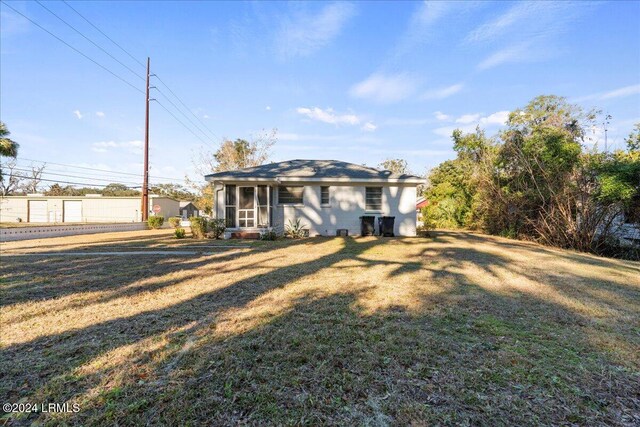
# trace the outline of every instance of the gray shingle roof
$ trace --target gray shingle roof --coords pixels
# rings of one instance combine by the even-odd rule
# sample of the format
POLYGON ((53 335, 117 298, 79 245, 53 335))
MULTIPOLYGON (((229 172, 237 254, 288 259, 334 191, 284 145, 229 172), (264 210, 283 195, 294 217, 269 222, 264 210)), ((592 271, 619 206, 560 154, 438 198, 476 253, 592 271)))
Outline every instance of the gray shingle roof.
POLYGON ((310 160, 296 159, 235 170, 210 174, 205 176, 208 181, 221 180, 248 180, 252 179, 273 180, 284 178, 288 180, 295 179, 303 180, 308 179, 314 180, 321 179, 341 179, 386 181, 391 180, 409 181, 424 180, 419 177, 407 174, 396 174, 392 172, 346 162, 331 160, 310 160))

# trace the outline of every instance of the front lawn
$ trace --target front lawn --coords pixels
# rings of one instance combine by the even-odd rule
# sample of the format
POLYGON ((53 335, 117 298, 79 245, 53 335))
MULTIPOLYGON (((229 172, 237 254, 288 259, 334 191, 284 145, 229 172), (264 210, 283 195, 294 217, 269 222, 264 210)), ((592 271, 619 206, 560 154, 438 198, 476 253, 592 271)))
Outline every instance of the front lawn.
POLYGON ((226 248, 228 242, 172 240, 166 230, 41 240, 42 244, 19 242, 2 244, 0 398, 3 402, 78 403, 81 412, 4 415, 11 424, 28 424, 35 420, 55 424, 112 425, 326 424, 417 425, 451 424, 492 425, 582 424, 639 425, 640 414, 640 263, 603 258, 472 233, 441 231, 432 238, 314 238, 297 241, 230 243, 240 248, 226 248), (10 256, 12 252, 61 252, 163 249, 198 245, 198 255, 184 256, 10 256))

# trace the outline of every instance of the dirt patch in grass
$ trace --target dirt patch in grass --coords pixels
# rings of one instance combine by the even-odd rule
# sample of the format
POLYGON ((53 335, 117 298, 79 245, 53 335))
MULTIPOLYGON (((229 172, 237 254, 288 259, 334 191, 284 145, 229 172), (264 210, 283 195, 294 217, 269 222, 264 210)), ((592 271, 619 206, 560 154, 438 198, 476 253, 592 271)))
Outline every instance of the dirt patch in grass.
MULTIPOLYGON (((498 238, 460 232, 438 232, 431 238, 391 239, 317 238, 295 241, 253 243, 250 248, 184 257, 18 257, 2 256, 0 395, 3 401, 79 403, 80 413, 5 415, 9 423, 28 424, 35 420, 57 424, 103 425, 108 424, 389 424, 591 424, 632 425, 640 423, 640 263, 607 259, 498 238)), ((82 236, 2 245, 3 254, 13 251, 100 251, 131 246, 153 248, 187 245, 224 245, 230 242, 174 242, 164 230, 116 236, 82 236)))

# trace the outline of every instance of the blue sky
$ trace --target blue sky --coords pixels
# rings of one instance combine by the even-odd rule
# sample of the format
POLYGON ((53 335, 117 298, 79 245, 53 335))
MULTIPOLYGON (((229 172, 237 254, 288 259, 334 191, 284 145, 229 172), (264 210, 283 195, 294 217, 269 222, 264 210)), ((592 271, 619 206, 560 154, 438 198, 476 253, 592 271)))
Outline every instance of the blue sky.
MULTIPOLYGON (((640 119, 640 2, 496 2, 219 3, 212 2, 72 2, 73 7, 142 62, 150 55, 153 70, 190 109, 187 115, 204 131, 204 135, 169 103, 161 92, 151 93, 205 141, 207 146, 155 103, 151 108, 151 175, 181 180, 185 174, 193 175, 192 156, 204 147, 210 150, 224 138, 248 138, 276 127, 279 137, 271 160, 298 158, 338 159, 375 166, 385 158, 406 158, 412 170, 420 174, 453 155, 449 134, 457 127, 471 131, 478 123, 491 135, 500 130, 508 111, 524 105, 539 94, 558 94, 587 108, 598 107, 613 116, 609 128, 610 146, 623 146, 623 139, 640 119)), ((3 5, 1 11, 1 118, 21 145, 20 158, 135 173, 141 172, 145 97, 3 5)), ((34 2, 12 2, 8 4, 142 90, 145 83, 34 2)), ((44 5, 142 76, 143 67, 121 51, 62 2, 48 2, 44 5)), ((593 129, 592 138, 602 144, 602 129, 593 129)), ((49 171, 73 170, 50 164, 49 171)), ((168 96, 162 85, 151 80, 168 96)))

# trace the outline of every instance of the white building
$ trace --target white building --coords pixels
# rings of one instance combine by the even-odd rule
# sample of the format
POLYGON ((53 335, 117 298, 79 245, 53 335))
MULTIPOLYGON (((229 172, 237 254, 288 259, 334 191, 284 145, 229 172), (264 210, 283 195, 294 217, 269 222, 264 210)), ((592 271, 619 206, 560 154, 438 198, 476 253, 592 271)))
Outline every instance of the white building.
POLYGON ((332 236, 345 231, 350 235, 362 235, 362 217, 374 217, 374 234, 379 234, 378 221, 379 217, 394 217, 393 233, 398 236, 416 236, 416 186, 425 182, 422 178, 406 174, 397 174, 355 164, 331 160, 292 160, 249 168, 207 175, 205 180, 214 183, 214 217, 226 219, 229 233, 258 233, 268 229, 284 230, 286 225, 299 219, 312 236, 317 235, 332 236))
MULTIPOLYGON (((141 204, 141 197, 116 197, 96 195, 78 196, 47 196, 36 194, 24 196, 8 196, 0 198, 0 222, 6 223, 17 222, 44 223, 111 223, 138 222, 142 221, 141 204)), ((159 209, 158 215, 162 215, 166 218, 179 215, 179 201, 166 197, 149 195, 149 215, 154 215, 153 208, 159 209)))

